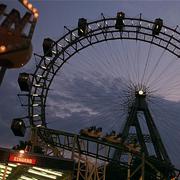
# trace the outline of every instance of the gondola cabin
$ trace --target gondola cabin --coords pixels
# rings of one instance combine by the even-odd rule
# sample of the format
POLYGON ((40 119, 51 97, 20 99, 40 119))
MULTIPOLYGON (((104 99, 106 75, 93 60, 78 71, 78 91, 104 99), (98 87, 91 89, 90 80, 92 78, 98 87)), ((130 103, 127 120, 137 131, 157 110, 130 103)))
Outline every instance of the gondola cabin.
POLYGON ((91 126, 93 127, 82 129, 81 129, 80 133, 81 135, 90 137, 95 138, 100 138, 102 135, 102 128, 96 128, 95 126, 91 126))
POLYGON ((121 136, 118 134, 115 133, 117 132, 113 131, 109 134, 105 134, 107 135, 103 137, 103 141, 104 140, 108 142, 117 144, 121 144, 122 142, 121 136))

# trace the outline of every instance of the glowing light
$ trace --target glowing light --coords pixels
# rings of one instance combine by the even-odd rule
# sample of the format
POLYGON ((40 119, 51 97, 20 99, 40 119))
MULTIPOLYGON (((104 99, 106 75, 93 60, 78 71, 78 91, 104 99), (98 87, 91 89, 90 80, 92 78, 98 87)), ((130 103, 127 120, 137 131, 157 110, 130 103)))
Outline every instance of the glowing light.
POLYGON ((20 150, 19 152, 20 154, 24 154, 26 152, 24 150, 20 150))
MULTIPOLYGON (((10 171, 6 171, 6 174, 10 174, 12 172, 10 171)), ((5 170, 1 170, 0 172, 3 173, 5 172, 5 170)))
POLYGON ((97 25, 98 27, 102 27, 101 26, 98 22, 97 25))
POLYGON ((14 167, 18 167, 17 166, 16 164, 8 163, 8 166, 14 167))
MULTIPOLYGON (((21 176, 20 179, 27 180, 32 180, 33 179, 31 178, 30 178, 26 176, 21 176)), ((34 177, 33 180, 38 180, 35 178, 34 177)))
POLYGON ((44 127, 40 124, 38 125, 35 126, 37 127, 44 127))
POLYGON ((43 69, 48 69, 46 67, 41 65, 42 70, 43 69))
POLYGON ((51 59, 46 57, 45 58, 46 60, 51 61, 51 59))
POLYGON ((38 84, 33 85, 36 87, 40 87, 42 85, 38 84))
POLYGON ((140 90, 138 91, 139 95, 143 95, 144 94, 143 90, 140 90))
POLYGON ((38 116, 40 115, 37 114, 33 115, 33 117, 40 117, 38 116))
POLYGON ((36 11, 36 13, 34 13, 34 17, 37 18, 39 17, 39 15, 36 11))
POLYGON ((6 51, 6 46, 2 45, 0 47, 0 53, 2 53, 6 51))
POLYGON ((51 170, 41 168, 37 167, 33 167, 33 169, 41 171, 55 175, 60 176, 62 176, 62 172, 51 171, 51 170))
POLYGON ((32 8, 32 12, 35 13, 37 12, 37 9, 36 8, 32 8))
POLYGON ((66 38, 64 39, 68 42, 70 42, 70 40, 66 38))
POLYGON ((56 179, 56 176, 52 175, 47 175, 49 174, 44 173, 31 169, 29 169, 28 172, 34 174, 38 175, 52 179, 56 179))
POLYGON ((12 154, 10 154, 9 161, 12 162, 22 163, 35 165, 36 163, 36 159, 31 158, 27 157, 22 157, 12 154))
POLYGON ((52 51, 53 54, 56 54, 56 51, 52 51))
POLYGON ((38 75, 36 76, 42 78, 44 76, 40 75, 38 75))
POLYGON ((83 34, 84 31, 81 29, 80 30, 83 34))
POLYGON ((28 3, 27 6, 29 10, 32 10, 33 6, 31 3, 28 3))
MULTIPOLYGON (((92 30, 91 26, 89 24, 88 28, 91 30, 92 30)), ((115 20, 115 22, 116 22, 116 21, 115 20)))
MULTIPOLYGON (((0 173, 0 176, 3 177, 5 175, 2 173, 0 173)), ((6 174, 5 177, 8 177, 8 174, 6 174)))
MULTIPOLYGON (((0 168, 5 169, 6 167, 7 166, 1 165, 0 164, 0 168)), ((13 169, 11 167, 7 167, 7 170, 11 171, 13 169)))
POLYGON ((78 37, 73 33, 71 34, 75 37, 78 37))
POLYGON ((38 94, 32 94, 32 96, 37 97, 40 95, 38 94))
POLYGON ((28 4, 28 0, 23 0, 23 4, 26 5, 28 4))
POLYGON ((34 7, 33 6, 32 4, 27 1, 29 0, 21 0, 21 3, 28 9, 32 12, 35 18, 38 18, 39 16, 38 10, 34 7))

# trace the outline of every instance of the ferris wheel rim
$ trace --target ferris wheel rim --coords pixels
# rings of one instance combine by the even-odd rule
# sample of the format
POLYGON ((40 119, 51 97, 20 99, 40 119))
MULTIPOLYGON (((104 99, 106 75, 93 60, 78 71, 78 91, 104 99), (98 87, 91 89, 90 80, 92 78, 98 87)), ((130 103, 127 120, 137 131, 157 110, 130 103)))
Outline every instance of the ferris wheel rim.
POLYGON ((67 61, 78 52, 91 46, 105 41, 116 40, 131 39, 129 40, 143 41, 147 43, 153 44, 162 48, 168 51, 179 58, 180 54, 174 51, 180 48, 173 42, 175 41, 180 44, 179 40, 173 34, 180 36, 180 34, 177 29, 173 29, 166 26, 162 26, 165 30, 166 28, 166 32, 159 32, 164 36, 170 39, 168 40, 162 39, 161 37, 152 34, 152 27, 154 22, 146 20, 139 18, 124 18, 124 31, 115 30, 115 22, 112 26, 108 26, 108 21, 114 22, 116 18, 105 18, 87 23, 88 27, 93 25, 97 26, 97 28, 89 31, 86 36, 79 36, 75 35, 75 31, 77 34, 78 28, 71 30, 68 29, 68 32, 58 40, 54 41, 53 48, 58 45, 60 46, 61 50, 59 50, 57 54, 55 54, 53 58, 47 63, 46 55, 42 56, 37 54, 34 55, 40 58, 40 62, 37 66, 32 79, 31 89, 28 96, 28 116, 30 121, 30 125, 33 126, 41 125, 46 127, 47 124, 45 116, 46 101, 51 84, 56 74, 67 61), (41 99, 41 104, 37 106, 34 106, 37 97, 41 99), (68 48, 71 48, 75 50, 73 53, 68 56, 68 48), (41 113, 38 116, 34 113, 36 108, 39 108, 41 113), (90 42, 84 46, 81 44, 84 40, 90 42), (63 62, 60 65, 55 63, 59 60, 63 62), (98 35, 104 37, 104 39, 98 39, 98 35), (118 38, 114 36, 113 33, 119 34, 118 38), (104 23, 104 26, 98 25, 96 23, 104 23), (40 90, 39 96, 33 96, 33 94, 37 94, 40 90), (91 41, 94 36, 97 41, 91 41), (161 43, 164 41, 166 43, 164 47, 161 43), (68 57, 66 58, 62 59, 61 55, 68 57), (126 28, 131 28, 134 30, 126 30, 126 28), (74 40, 73 38, 70 42, 70 37, 74 36, 74 40), (78 49, 78 44, 83 47, 78 49), (140 25, 134 25, 134 21, 140 25), (111 34, 111 38, 107 38, 109 34, 111 34), (61 42, 66 43, 63 47, 61 42), (126 24, 126 21, 132 23, 130 24, 126 24), (144 36, 141 39, 139 35, 144 36), (157 38, 159 41, 159 43, 156 42, 157 38), (39 117, 39 119, 35 120, 36 117, 39 117), (135 33, 131 37, 131 33, 135 33), (145 37, 151 37, 149 39, 145 37), (75 49, 74 45, 77 45, 75 49), (169 46, 169 45, 173 46, 173 48, 169 46), (143 29, 145 32, 141 31, 143 29))

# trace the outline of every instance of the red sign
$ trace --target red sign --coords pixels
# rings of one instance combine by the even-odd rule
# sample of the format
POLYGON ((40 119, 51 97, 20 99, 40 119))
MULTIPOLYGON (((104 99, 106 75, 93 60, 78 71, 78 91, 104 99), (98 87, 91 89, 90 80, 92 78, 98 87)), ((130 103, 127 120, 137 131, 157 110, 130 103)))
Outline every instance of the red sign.
POLYGON ((36 159, 31 158, 29 157, 23 156, 19 156, 15 154, 10 154, 9 159, 9 161, 19 163, 29 164, 34 165, 36 164, 36 159))

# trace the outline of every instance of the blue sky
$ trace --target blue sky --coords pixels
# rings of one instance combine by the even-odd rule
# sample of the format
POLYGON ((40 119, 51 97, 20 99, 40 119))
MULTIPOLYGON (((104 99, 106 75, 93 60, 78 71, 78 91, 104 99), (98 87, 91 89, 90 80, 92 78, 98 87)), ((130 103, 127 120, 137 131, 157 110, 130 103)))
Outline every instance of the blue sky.
MULTIPOLYGON (((84 17, 91 21, 101 18, 101 14, 103 11, 105 17, 114 17, 118 11, 124 11, 127 17, 138 17, 140 13, 142 13, 142 17, 149 20, 153 20, 160 17, 164 20, 164 24, 174 28, 178 25, 180 25, 180 13, 179 9, 180 5, 180 1, 124 1, 71 1, 46 0, 42 1, 31 1, 38 10, 40 15, 32 41, 34 52, 42 54, 42 42, 45 37, 50 37, 53 39, 58 39, 65 33, 64 26, 68 27, 71 29, 77 26, 78 18, 84 17)), ((83 79, 78 74, 80 66, 72 62, 72 66, 64 69, 62 78, 57 77, 52 85, 54 91, 50 92, 48 102, 51 105, 47 111, 47 116, 54 123, 50 124, 50 127, 66 130, 72 130, 77 132, 80 125, 90 125, 93 123, 88 120, 88 116, 95 114, 97 110, 104 112, 106 108, 101 109, 103 104, 111 102, 118 105, 117 98, 113 97, 110 99, 97 99, 92 101, 86 97, 86 103, 84 100, 79 94, 79 92, 84 93, 89 86, 93 87, 90 92, 91 96, 93 93, 93 89, 95 89, 96 94, 101 93, 106 96, 111 86, 111 78, 106 77, 104 81, 104 76, 105 72, 98 75, 103 77, 98 80, 94 77, 93 82, 89 81, 90 85, 83 84, 83 79), (72 75, 68 77, 70 82, 69 85, 64 77, 67 76, 67 72, 73 72, 72 75), (73 87, 75 90, 64 95, 62 92, 72 89, 73 87), (68 100, 67 95, 72 96, 68 100), (67 103, 71 98, 71 104, 67 103), (96 85, 99 81, 100 85, 96 85), (59 86, 60 83, 64 85, 59 86), (56 98, 58 95, 59 99, 56 98)), ((164 80, 162 81, 162 88, 159 92, 157 100, 157 105, 152 107, 154 113, 158 118, 156 123, 158 127, 160 127, 162 136, 174 162, 180 167, 180 159, 177 158, 180 151, 179 144, 179 132, 180 124, 178 120, 178 106, 180 109, 180 97, 179 93, 173 100, 172 97, 167 97, 167 87, 170 87, 165 81, 169 74, 169 73, 174 74, 176 79, 178 76, 177 67, 180 67, 178 61, 175 69, 170 69, 165 76, 164 80), (167 114, 166 119, 162 114, 169 111, 169 107, 172 108, 171 112, 167 114)), ((10 147, 16 143, 19 139, 14 136, 10 129, 11 120, 17 117, 21 117, 26 113, 26 109, 21 107, 16 94, 20 92, 17 82, 18 73, 24 71, 29 72, 33 72, 36 64, 33 57, 27 65, 20 69, 16 69, 7 71, 4 81, 0 89, 0 94, 1 98, 0 105, 0 130, 1 134, 0 138, 0 142, 2 146, 10 147)), ((116 126, 116 120, 119 116, 117 109, 111 117, 111 121, 104 121, 96 123, 102 126, 104 124, 104 128, 108 130, 112 128, 120 128, 121 123, 116 126)), ((24 13, 24 8, 18 1, 12 0, 3 0, 0 2, 7 4, 9 10, 14 7, 24 13)), ((96 56, 102 47, 98 46, 97 50, 90 49, 84 52, 83 56, 75 56, 74 59, 81 58, 85 56, 89 56, 89 59, 96 56)), ((171 57, 167 55, 164 57, 166 64, 171 57)), ((162 51, 154 48, 155 55, 162 51)), ((88 76, 92 71, 88 71, 87 75, 90 81, 92 77, 88 76)), ((85 74, 85 73, 88 68, 80 71, 85 74)), ((111 93, 116 93, 116 89, 112 89, 111 93)), ((106 109, 109 111, 113 111, 113 105, 110 109, 106 109)), ((129 49, 133 52, 133 44, 129 49)), ((100 118, 105 120, 104 116, 109 116, 106 114, 100 118)), ((96 58, 92 62, 96 63, 96 58)), ((82 67, 86 67, 84 63, 82 67)), ((94 68, 96 66, 90 66, 94 68)), ((129 43, 126 44, 128 47, 129 43)), ((178 86, 175 90, 177 91, 178 86)))

